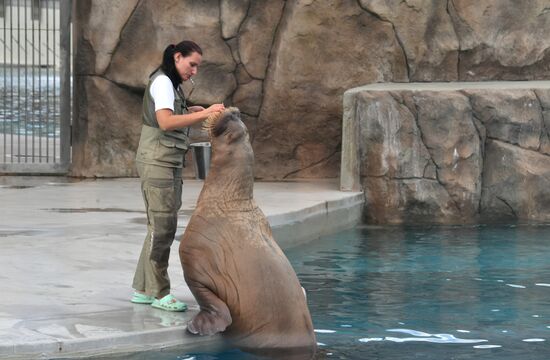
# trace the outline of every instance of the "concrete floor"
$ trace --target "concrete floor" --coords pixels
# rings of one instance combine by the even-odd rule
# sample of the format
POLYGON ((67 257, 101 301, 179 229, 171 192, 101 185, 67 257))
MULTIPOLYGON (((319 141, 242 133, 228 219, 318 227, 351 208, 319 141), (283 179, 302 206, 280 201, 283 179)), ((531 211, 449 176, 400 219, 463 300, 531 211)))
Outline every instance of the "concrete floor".
MULTIPOLYGON (((192 337, 185 332, 185 324, 197 311, 197 306, 184 281, 177 253, 178 241, 173 245, 169 271, 173 294, 191 306, 186 313, 172 313, 130 303, 132 277, 146 230, 146 217, 143 209, 139 179, 88 180, 80 181, 58 177, 0 177, 0 284, 0 358, 33 358, 70 357, 143 350, 157 347, 197 343, 213 339, 192 337)), ((363 198, 361 193, 339 192, 336 180, 303 182, 259 183, 255 184, 255 198, 270 221, 277 241, 285 248, 352 226, 360 220, 363 198)), ((191 215, 203 182, 187 179, 184 183, 183 205, 180 215, 177 239, 181 236, 191 215)))

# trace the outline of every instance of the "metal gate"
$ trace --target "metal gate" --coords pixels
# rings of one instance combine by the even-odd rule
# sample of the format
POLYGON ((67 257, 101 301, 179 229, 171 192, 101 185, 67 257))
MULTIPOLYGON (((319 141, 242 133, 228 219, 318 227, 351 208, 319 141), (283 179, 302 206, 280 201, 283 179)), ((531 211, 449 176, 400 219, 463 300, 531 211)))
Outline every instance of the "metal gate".
POLYGON ((66 173, 70 162, 70 124, 71 114, 70 30, 71 0, 0 0, 0 173, 66 173))

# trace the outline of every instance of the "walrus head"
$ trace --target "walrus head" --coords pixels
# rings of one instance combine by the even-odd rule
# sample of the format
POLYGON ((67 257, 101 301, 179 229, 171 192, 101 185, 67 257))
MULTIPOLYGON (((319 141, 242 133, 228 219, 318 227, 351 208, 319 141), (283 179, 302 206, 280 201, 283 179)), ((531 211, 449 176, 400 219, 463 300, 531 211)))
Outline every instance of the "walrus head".
POLYGON ((221 137, 223 135, 228 144, 240 139, 243 135, 248 138, 248 132, 246 127, 241 120, 239 108, 234 107, 230 107, 221 112, 211 114, 203 124, 203 129, 207 131, 211 140, 221 137))
POLYGON ((211 196, 217 200, 230 198, 247 199, 252 199, 254 172, 254 155, 247 128, 241 119, 239 108, 230 107, 221 112, 211 114, 203 124, 203 129, 207 131, 212 147, 212 153, 209 171, 201 197, 211 196))
MULTIPOLYGON (((221 112, 211 114, 203 124, 203 129, 207 131, 212 145, 212 157, 210 170, 215 172, 214 168, 231 167, 235 172, 239 169, 252 175, 254 162, 254 156, 247 128, 241 119, 240 110, 235 107, 230 107, 221 112)), ((239 176, 243 177, 245 176, 242 172, 239 176)))

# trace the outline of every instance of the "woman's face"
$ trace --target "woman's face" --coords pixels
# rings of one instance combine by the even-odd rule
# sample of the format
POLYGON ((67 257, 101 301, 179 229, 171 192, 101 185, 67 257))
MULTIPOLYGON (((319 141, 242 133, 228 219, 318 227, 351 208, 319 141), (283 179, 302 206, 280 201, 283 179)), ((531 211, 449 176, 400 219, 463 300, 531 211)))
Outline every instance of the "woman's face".
POLYGON ((197 73, 200 64, 202 60, 202 56, 196 52, 192 52, 189 56, 183 57, 181 53, 177 52, 174 56, 175 66, 183 82, 188 80, 197 73))

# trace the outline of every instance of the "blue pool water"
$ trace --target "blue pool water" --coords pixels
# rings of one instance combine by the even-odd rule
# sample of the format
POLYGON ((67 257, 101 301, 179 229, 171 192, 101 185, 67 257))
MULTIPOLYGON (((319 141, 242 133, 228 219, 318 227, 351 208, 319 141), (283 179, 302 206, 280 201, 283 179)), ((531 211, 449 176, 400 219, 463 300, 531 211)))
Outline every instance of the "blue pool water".
MULTIPOLYGON (((436 227, 359 227, 286 252, 308 294, 308 300, 319 344, 318 359, 511 359, 550 359, 550 226, 509 226, 436 227)), ((237 350, 215 353, 206 351, 198 352, 172 349, 168 351, 137 354, 130 359, 203 360, 256 359, 237 350)))

